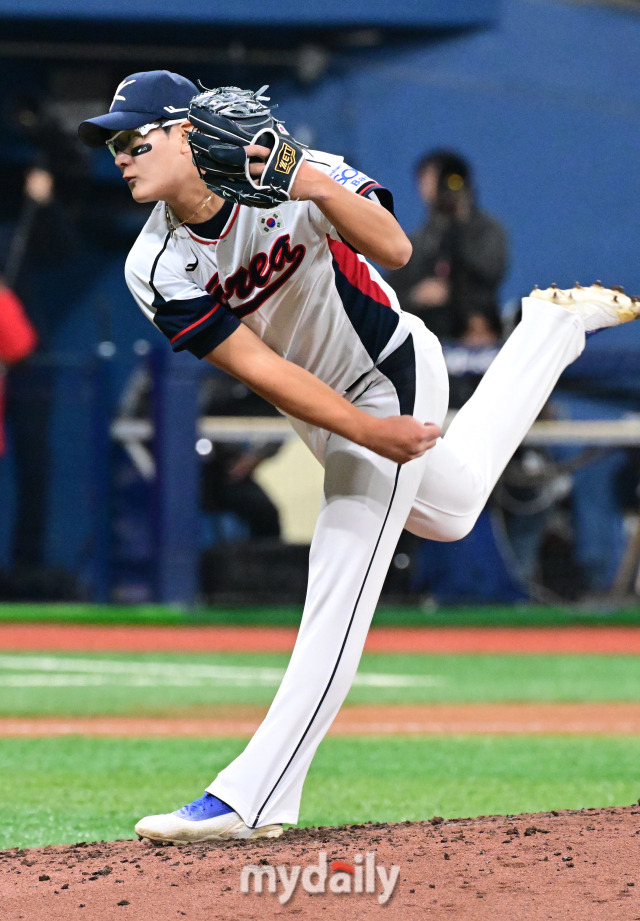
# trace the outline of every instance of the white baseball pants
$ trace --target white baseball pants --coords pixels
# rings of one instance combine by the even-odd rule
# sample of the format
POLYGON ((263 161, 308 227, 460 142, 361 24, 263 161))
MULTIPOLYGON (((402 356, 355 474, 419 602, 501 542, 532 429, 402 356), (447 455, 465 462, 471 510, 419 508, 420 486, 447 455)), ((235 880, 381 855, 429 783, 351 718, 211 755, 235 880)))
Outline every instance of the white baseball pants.
MULTIPOLYGON (((343 438, 295 423, 296 429, 325 466, 324 497, 311 548, 307 596, 298 636, 285 676, 264 721, 239 757, 220 773, 207 790, 234 808, 248 826, 297 822, 304 779, 318 745, 328 731, 351 686, 385 577, 403 527, 422 537, 443 541, 458 540, 470 532, 502 471, 545 404, 564 368, 578 357, 584 347, 585 335, 581 319, 563 308, 537 300, 524 299, 522 320, 489 368, 472 397, 458 413, 443 438, 421 458, 399 466, 343 438)), ((438 341, 416 320, 408 341, 380 366, 353 401, 364 410, 381 417, 408 411, 421 420, 442 424, 447 410, 448 376, 438 341), (407 351, 414 352, 415 379, 407 351)))

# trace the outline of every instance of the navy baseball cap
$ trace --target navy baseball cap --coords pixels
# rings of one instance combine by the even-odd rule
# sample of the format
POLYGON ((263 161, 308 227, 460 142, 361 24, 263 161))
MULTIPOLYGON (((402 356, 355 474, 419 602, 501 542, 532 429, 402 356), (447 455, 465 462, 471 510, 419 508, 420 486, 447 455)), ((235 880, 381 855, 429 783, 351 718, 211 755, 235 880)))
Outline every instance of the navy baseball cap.
POLYGON ((137 128, 152 122, 187 118, 190 100, 200 92, 191 81, 177 74, 164 70, 135 73, 125 78, 117 88, 108 114, 86 120, 79 125, 78 132, 81 141, 90 147, 100 148, 115 132, 137 128))

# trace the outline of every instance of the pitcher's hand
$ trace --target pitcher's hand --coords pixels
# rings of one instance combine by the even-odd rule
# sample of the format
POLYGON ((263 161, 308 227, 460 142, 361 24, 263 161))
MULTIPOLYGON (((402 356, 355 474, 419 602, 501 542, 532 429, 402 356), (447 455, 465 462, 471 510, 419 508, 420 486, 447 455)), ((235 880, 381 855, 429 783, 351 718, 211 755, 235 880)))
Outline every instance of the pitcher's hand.
POLYGON ((363 439, 362 444, 379 454, 399 464, 403 464, 422 455, 428 450, 432 448, 442 433, 440 427, 434 423, 423 423, 412 416, 404 415, 384 418, 378 418, 370 417, 371 424, 363 439))

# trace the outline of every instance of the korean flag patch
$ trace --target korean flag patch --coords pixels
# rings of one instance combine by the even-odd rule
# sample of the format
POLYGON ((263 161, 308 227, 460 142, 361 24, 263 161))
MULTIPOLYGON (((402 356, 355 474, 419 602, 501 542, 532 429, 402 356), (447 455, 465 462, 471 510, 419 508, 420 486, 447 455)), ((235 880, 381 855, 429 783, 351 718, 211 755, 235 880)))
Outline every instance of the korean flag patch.
POLYGON ((258 224, 262 233, 267 234, 277 230, 281 229, 284 225, 281 215, 278 211, 274 211, 267 214, 262 214, 258 220, 258 224))

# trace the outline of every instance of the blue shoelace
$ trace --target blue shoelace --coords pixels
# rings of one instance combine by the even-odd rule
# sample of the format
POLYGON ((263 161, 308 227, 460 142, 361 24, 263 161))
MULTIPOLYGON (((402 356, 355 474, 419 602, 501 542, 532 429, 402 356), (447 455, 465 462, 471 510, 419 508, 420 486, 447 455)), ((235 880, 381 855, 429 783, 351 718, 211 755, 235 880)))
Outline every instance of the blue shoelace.
POLYGON ((191 803, 184 806, 173 815, 193 821, 200 821, 213 818, 222 815, 227 814, 233 811, 229 806, 210 793, 205 792, 202 796, 191 803))

